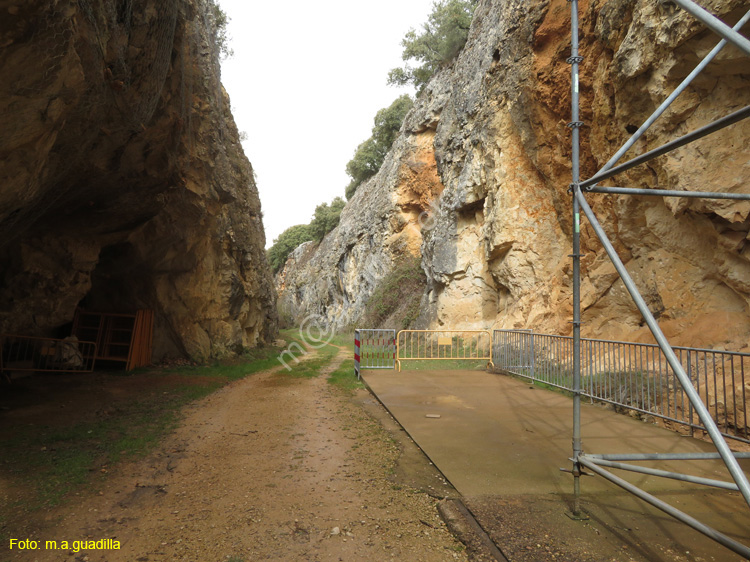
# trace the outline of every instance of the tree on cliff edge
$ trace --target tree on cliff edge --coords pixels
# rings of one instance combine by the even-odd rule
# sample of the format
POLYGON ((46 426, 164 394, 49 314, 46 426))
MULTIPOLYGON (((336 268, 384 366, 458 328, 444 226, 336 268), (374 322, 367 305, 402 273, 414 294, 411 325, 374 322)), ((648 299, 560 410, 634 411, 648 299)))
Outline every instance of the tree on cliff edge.
POLYGON ((296 225, 288 228, 280 234, 278 238, 274 239, 273 244, 267 251, 267 256, 272 269, 274 273, 277 273, 283 268, 290 253, 302 243, 313 240, 310 230, 309 225, 296 225))
POLYGON ((326 234, 334 229, 338 225, 341 213, 346 203, 341 197, 337 197, 331 202, 330 206, 326 203, 322 203, 316 207, 313 218, 309 226, 311 236, 318 242, 322 240, 326 234))
POLYGON ((388 85, 402 85, 413 84, 420 93, 431 77, 444 66, 451 63, 458 55, 467 41, 469 29, 478 0, 439 0, 433 4, 433 10, 420 33, 413 29, 409 30, 402 41, 403 50, 402 59, 408 63, 402 68, 391 69, 388 78, 388 85), (410 60, 418 61, 418 66, 413 67, 408 64, 410 60))
POLYGON ((358 186, 378 172, 386 156, 398 134, 405 116, 414 104, 410 96, 405 94, 396 99, 389 107, 382 109, 376 114, 372 131, 372 136, 358 146, 352 159, 346 166, 346 172, 352 179, 345 192, 347 199, 351 199, 358 186))
POLYGON ((306 242, 311 241, 319 242, 338 225, 341 213, 346 204, 342 197, 336 197, 330 204, 324 203, 317 206, 310 224, 304 225, 296 225, 288 228, 275 239, 272 246, 267 251, 267 258, 274 273, 278 273, 284 266, 289 256, 297 247, 306 242))

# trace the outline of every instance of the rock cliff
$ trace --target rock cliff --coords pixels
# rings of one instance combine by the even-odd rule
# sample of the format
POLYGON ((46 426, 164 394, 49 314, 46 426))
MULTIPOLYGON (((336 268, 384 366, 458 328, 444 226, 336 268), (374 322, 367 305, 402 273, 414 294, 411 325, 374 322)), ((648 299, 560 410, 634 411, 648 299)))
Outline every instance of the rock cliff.
POLYGON ((4 0, 0 2, 0 112, 4 117, 0 136, 0 331, 28 335, 62 335, 77 306, 108 312, 152 308, 156 314, 154 357, 187 356, 198 358, 221 355, 268 340, 276 331, 274 292, 264 250, 265 243, 259 200, 251 167, 242 150, 226 94, 221 86, 213 7, 209 0, 134 1, 130 0, 4 0))
MULTIPOLYGON (((564 0, 481 0, 465 48, 453 65, 433 78, 406 119, 400 135, 379 174, 357 192, 344 211, 339 227, 300 263, 287 268, 281 302, 296 315, 319 314, 337 327, 356 323, 373 288, 403 252, 420 253, 427 280, 420 322, 423 326, 527 328, 569 335, 572 316, 570 158, 570 66, 564 61, 570 54, 569 4, 564 0), (424 210, 430 211, 428 220, 417 220, 424 210)), ((750 244, 750 207, 747 203, 589 194, 589 201, 668 336, 677 344, 745 349, 750 335, 750 244)), ((671 1, 583 0, 581 4, 581 85, 583 178, 592 176, 719 40, 671 1)), ((607 184, 687 190, 750 191, 750 123, 744 121, 614 178, 607 184)), ((750 64, 737 48, 729 45, 632 150, 628 157, 657 146, 749 104, 750 98, 750 64)), ((648 332, 587 222, 582 223, 583 335, 648 341, 648 332)), ((702 5, 731 25, 748 9, 745 1, 712 0, 702 5)))

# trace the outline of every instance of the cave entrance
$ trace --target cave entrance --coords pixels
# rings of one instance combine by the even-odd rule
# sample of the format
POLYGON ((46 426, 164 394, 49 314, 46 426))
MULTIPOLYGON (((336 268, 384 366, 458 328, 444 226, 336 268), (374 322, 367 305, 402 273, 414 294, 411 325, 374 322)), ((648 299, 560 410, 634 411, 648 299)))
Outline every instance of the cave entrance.
POLYGON ((91 275, 91 289, 80 302, 75 314, 72 332, 82 341, 96 342, 96 367, 128 370, 147 365, 151 362, 153 335, 153 312, 147 305, 150 289, 148 269, 139 257, 135 248, 128 241, 104 247, 101 251, 98 263, 91 275))

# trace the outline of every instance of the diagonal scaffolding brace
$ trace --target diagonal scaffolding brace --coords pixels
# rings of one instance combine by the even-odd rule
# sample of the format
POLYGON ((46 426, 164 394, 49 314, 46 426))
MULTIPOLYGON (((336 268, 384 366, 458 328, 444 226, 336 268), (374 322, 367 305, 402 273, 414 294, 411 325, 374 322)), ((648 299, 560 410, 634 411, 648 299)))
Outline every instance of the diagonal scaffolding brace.
MULTIPOLYGON (((611 169, 628 151, 642 136, 650 127, 666 110, 672 103, 693 81, 710 63, 723 49, 727 44, 727 39, 722 39, 704 58, 696 67, 664 101, 641 126, 636 131, 602 168, 599 173, 605 172, 611 169)), ((732 29, 738 32, 750 19, 750 9, 737 23, 732 29)))
MULTIPOLYGON (((674 0, 683 8, 723 37, 721 41, 598 173, 582 183, 580 177, 579 64, 583 60, 579 53, 578 0, 568 0, 571 4, 571 57, 567 60, 571 64, 572 118, 572 157, 573 253, 573 391, 574 397, 573 418, 573 436, 574 516, 580 516, 580 468, 585 467, 678 519, 737 553, 750 558, 750 548, 732 539, 604 469, 604 466, 739 491, 750 507, 750 483, 738 463, 738 456, 731 451, 684 369, 587 201, 583 190, 601 193, 750 200, 750 195, 709 192, 687 192, 668 190, 596 187, 597 183, 722 129, 750 116, 750 105, 616 167, 621 158, 729 41, 750 56, 750 42, 738 32, 750 18, 750 11, 732 29, 690 0, 674 0), (717 450, 707 458, 721 458, 734 482, 725 482, 621 463, 620 460, 646 460, 647 454, 640 459, 627 459, 620 455, 587 455, 582 450, 580 410, 581 389, 580 326, 580 211, 585 215, 645 321, 717 450)), ((655 454, 652 458, 662 460, 670 456, 655 454)))
POLYGON ((729 27, 720 20, 691 0, 674 0, 678 5, 703 23, 710 29, 727 40, 731 42, 740 49, 750 56, 750 41, 735 30, 729 27))
POLYGON ((601 171, 591 178, 585 181, 580 184, 581 188, 585 189, 590 186, 647 162, 717 131, 734 124, 746 118, 750 117, 750 106, 747 106, 729 115, 670 142, 660 147, 647 152, 623 164, 612 168, 607 171, 601 171))

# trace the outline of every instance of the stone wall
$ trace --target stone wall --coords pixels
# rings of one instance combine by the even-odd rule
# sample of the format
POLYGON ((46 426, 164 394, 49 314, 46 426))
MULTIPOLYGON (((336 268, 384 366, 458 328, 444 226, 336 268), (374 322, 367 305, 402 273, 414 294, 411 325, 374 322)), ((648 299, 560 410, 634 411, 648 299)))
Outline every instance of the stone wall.
POLYGON ((275 297, 267 264, 260 205, 251 166, 241 148, 226 93, 222 89, 211 5, 208 0, 166 0, 162 2, 95 0, 9 0, 0 4, 0 110, 5 120, 0 135, 0 332, 52 336, 65 334, 77 306, 108 312, 152 308, 156 313, 154 358, 183 355, 198 358, 223 355, 273 339, 276 329, 275 297))

